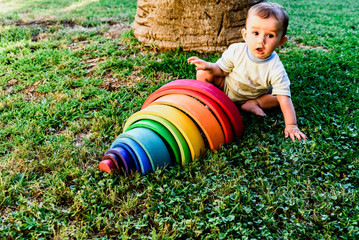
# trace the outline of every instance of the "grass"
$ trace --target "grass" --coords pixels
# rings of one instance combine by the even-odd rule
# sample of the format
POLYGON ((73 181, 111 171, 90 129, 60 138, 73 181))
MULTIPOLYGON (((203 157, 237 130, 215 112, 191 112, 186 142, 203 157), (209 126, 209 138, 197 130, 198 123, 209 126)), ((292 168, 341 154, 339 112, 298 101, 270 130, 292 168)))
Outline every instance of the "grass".
MULTIPOLYGON (((244 135, 217 151, 208 151, 195 162, 183 167, 178 166, 144 176, 134 174, 128 177, 100 172, 97 168, 99 161, 117 135, 121 133, 123 125, 127 118, 140 109, 141 105, 150 94, 165 83, 180 78, 195 78, 195 70, 185 62, 193 53, 177 51, 162 53, 151 47, 145 47, 134 38, 129 26, 135 17, 136 1, 50 1, 39 0, 35 1, 0 1, 0 12, 0 239, 177 239, 357 239, 359 234, 359 159, 358 155, 359 101, 358 0, 291 1, 275 0, 286 8, 290 16, 289 40, 279 53, 292 82, 291 89, 300 127, 309 137, 308 141, 294 143, 283 137, 284 120, 279 110, 270 111, 266 119, 242 113, 245 126, 244 135)), ((220 54, 200 55, 214 62, 220 54)))

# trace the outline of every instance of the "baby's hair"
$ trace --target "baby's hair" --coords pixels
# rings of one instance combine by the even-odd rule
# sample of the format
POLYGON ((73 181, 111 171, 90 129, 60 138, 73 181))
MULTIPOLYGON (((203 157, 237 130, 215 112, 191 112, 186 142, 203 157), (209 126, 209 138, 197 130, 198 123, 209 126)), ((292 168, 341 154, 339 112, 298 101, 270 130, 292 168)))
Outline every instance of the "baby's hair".
POLYGON ((289 21, 289 18, 287 13, 284 8, 280 5, 275 3, 267 2, 261 2, 251 7, 248 12, 247 16, 247 20, 248 20, 248 16, 253 15, 255 15, 261 18, 266 19, 271 17, 275 17, 279 22, 282 22, 282 28, 283 32, 282 36, 283 38, 286 34, 289 21))

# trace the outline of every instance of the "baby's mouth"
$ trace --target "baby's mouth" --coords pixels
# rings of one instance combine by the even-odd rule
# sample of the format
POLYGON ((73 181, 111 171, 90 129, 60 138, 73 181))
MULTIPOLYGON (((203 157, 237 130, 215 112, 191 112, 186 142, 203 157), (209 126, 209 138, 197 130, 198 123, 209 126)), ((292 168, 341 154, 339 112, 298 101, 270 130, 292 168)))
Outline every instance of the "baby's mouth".
POLYGON ((260 53, 261 53, 265 50, 264 49, 259 47, 260 48, 256 48, 256 51, 260 53))

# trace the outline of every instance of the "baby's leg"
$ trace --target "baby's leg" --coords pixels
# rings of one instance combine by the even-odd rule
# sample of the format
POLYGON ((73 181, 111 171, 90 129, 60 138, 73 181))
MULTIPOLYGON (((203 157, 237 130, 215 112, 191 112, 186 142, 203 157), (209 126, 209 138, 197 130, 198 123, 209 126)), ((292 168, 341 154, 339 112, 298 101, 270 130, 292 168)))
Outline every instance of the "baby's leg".
POLYGON ((271 94, 265 94, 256 99, 250 100, 249 100, 242 105, 241 108, 242 110, 250 112, 254 114, 262 116, 266 116, 265 112, 263 111, 274 107, 280 106, 276 96, 274 96, 271 94))
POLYGON ((218 77, 214 76, 207 71, 203 70, 197 70, 197 72, 196 76, 197 80, 209 83, 217 87, 222 90, 223 90, 224 82, 224 77, 218 77))

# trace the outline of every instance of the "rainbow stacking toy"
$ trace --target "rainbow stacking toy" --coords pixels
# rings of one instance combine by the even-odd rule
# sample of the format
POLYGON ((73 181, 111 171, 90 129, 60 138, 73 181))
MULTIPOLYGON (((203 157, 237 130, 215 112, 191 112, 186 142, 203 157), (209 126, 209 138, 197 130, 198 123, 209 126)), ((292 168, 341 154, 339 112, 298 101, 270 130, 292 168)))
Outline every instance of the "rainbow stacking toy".
POLYGON ((118 136, 104 156, 99 165, 100 170, 110 173, 112 169, 129 174, 136 171, 145 174, 149 171, 155 171, 160 168, 166 168, 174 164, 185 164, 192 161, 204 151, 206 146, 213 150, 241 135, 243 131, 243 125, 241 116, 236 106, 222 91, 208 83, 189 79, 177 80, 166 84, 149 96, 144 103, 141 110, 132 115, 125 123, 123 133, 118 136))

